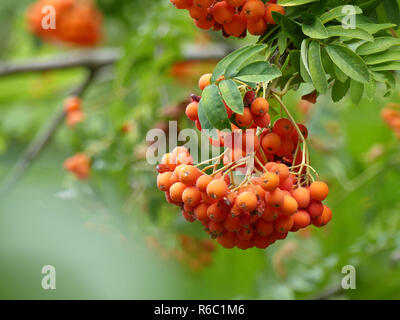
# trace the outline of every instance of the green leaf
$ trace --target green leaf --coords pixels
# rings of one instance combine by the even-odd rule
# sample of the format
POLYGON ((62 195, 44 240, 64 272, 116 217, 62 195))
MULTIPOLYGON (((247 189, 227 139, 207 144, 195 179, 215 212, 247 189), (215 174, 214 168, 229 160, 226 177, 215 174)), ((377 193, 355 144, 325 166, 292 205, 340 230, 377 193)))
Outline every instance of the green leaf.
POLYGON ((398 61, 394 62, 389 62, 376 65, 372 66, 371 69, 373 71, 400 71, 400 62, 398 61))
POLYGON ((266 45, 262 44, 258 44, 256 45, 250 46, 245 50, 243 51, 232 60, 227 66, 224 75, 225 75, 225 79, 228 79, 234 77, 238 72, 247 62, 247 61, 262 50, 266 48, 266 45))
POLYGON ((312 81, 308 64, 308 40, 303 40, 302 45, 301 43, 300 60, 300 72, 302 77, 304 81, 308 83, 312 83, 312 81))
POLYGON ((395 61, 400 61, 400 50, 389 50, 387 51, 367 56, 364 57, 364 61, 365 61, 367 65, 374 65, 386 62, 395 61))
POLYGON ((300 47, 301 43, 304 38, 304 36, 302 32, 302 29, 298 23, 291 19, 276 12, 272 13, 274 19, 277 18, 280 22, 282 30, 290 39, 295 45, 295 46, 300 47))
POLYGON ((367 67, 364 61, 358 55, 348 48, 344 46, 335 44, 332 44, 328 46, 327 45, 326 50, 332 60, 336 65, 339 69, 351 78, 357 81, 364 83, 369 80, 369 72, 367 67))
POLYGON ((282 6, 288 6, 286 7, 293 6, 297 6, 313 2, 320 1, 318 0, 278 0, 278 2, 277 3, 282 6))
POLYGON ((350 85, 350 90, 352 102, 355 104, 359 104, 359 103, 361 100, 363 93, 364 89, 364 85, 361 83, 357 81, 351 80, 350 85))
POLYGON ((310 74, 313 83, 315 88, 318 92, 323 93, 327 91, 328 87, 328 83, 326 78, 326 74, 322 64, 320 43, 314 39, 310 44, 308 51, 308 62, 310 74))
POLYGON ((338 102, 339 101, 345 96, 349 89, 350 85, 350 79, 347 79, 347 81, 343 82, 337 80, 336 79, 332 88, 332 99, 334 102, 338 102))
POLYGON ((272 80, 281 76, 281 72, 277 66, 272 65, 267 62, 256 62, 242 68, 237 74, 236 79, 246 82, 256 83, 259 82, 268 82, 272 80))
POLYGON ((239 90, 237 86, 233 80, 224 80, 219 83, 219 87, 222 97, 225 102, 229 107, 231 109, 235 112, 241 114, 243 114, 244 110, 244 106, 243 99, 239 90))
POLYGON ((365 85, 365 90, 367 98, 371 101, 374 99, 376 90, 376 83, 371 74, 370 79, 365 85))
POLYGON ((287 37, 285 33, 281 32, 278 37, 278 42, 279 54, 282 55, 285 51, 287 47, 287 37))
POLYGON ((379 37, 381 38, 377 38, 372 42, 365 43, 358 47, 356 51, 358 55, 369 55, 388 50, 390 48, 394 46, 399 46, 400 44, 400 39, 391 37, 379 37))
POLYGON ((397 0, 383 0, 383 6, 384 8, 388 19, 391 23, 398 24, 400 23, 400 14, 399 5, 397 2, 397 0))
POLYGON ((329 37, 327 30, 321 21, 318 17, 314 17, 312 23, 310 24, 303 23, 302 25, 302 29, 303 33, 311 38, 318 39, 325 39, 329 37))
POLYGON ((334 64, 333 66, 335 77, 335 79, 337 79, 342 82, 343 82, 347 81, 349 77, 334 64))
POLYGON ((212 84, 203 89, 202 97, 199 103, 199 109, 202 109, 203 114, 202 115, 203 119, 199 121, 201 122, 203 128, 202 120, 205 122, 205 126, 211 124, 213 128, 221 130, 226 129, 230 129, 231 127, 224 104, 218 88, 216 84, 212 84), (208 120, 209 124, 205 121, 204 116, 208 120))
POLYGON ((342 37, 346 37, 364 40, 368 41, 372 41, 374 40, 373 36, 366 31, 362 29, 358 28, 354 29, 345 29, 341 26, 331 26, 326 28, 326 29, 328 33, 329 37, 336 37, 334 36, 342 37))
POLYGON ((259 48, 261 50, 266 47, 265 46, 264 44, 260 44, 256 45, 251 45, 243 47, 229 54, 219 61, 214 70, 213 74, 210 81, 214 82, 223 75, 224 75, 228 66, 240 55, 245 52, 251 51, 255 47, 259 48))
MULTIPOLYGON (((334 8, 326 12, 319 17, 324 24, 332 20, 340 18, 348 15, 348 13, 345 9, 346 6, 340 6, 335 8, 334 8)), ((360 14, 363 12, 362 11, 359 7, 355 6, 353 6, 356 14, 360 14)))

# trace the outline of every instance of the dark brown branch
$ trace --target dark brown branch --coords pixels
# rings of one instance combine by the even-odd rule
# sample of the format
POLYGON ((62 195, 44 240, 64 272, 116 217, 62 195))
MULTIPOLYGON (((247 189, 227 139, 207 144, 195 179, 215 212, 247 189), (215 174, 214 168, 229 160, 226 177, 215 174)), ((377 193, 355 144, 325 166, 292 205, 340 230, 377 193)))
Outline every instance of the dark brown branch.
MULTIPOLYGON (((47 57, 34 58, 26 61, 6 62, 0 63, 0 76, 33 72, 41 72, 71 68, 81 67, 94 69, 113 64, 117 61, 122 58, 123 53, 119 49, 113 48, 104 48, 100 49, 80 50, 71 51, 65 54, 60 54, 47 57)), ((232 50, 225 46, 220 45, 204 46, 195 46, 191 45, 183 50, 183 58, 185 61, 198 60, 219 60, 232 50)))

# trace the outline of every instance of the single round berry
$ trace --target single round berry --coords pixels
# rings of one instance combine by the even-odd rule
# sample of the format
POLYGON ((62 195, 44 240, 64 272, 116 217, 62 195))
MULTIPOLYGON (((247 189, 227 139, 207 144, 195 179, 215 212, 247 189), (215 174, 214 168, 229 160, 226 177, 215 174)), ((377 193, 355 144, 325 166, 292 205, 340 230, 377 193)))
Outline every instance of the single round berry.
POLYGON ((175 202, 179 203, 183 202, 182 199, 182 195, 184 191, 187 187, 187 185, 186 185, 181 182, 176 182, 170 187, 169 192, 171 199, 175 202))
POLYGON ((256 98, 251 105, 251 111, 253 115, 257 117, 261 117, 268 113, 269 109, 269 104, 267 100, 263 98, 256 98))
POLYGON ((198 85, 199 85, 200 90, 204 90, 207 86, 211 84, 211 80, 212 74, 210 73, 206 73, 208 74, 205 74, 200 77, 198 85))
POLYGON ((265 13, 265 6, 263 2, 259 0, 250 0, 252 1, 247 1, 242 10, 247 19, 256 20, 263 18, 265 13))
POLYGON ((264 151, 268 153, 276 153, 279 149, 281 145, 281 138, 275 133, 269 133, 263 137, 261 141, 261 145, 264 151))
POLYGON ((289 119, 285 118, 280 118, 282 119, 278 119, 274 124, 272 131, 282 137, 291 137, 292 134, 295 129, 293 124, 289 119))
POLYGON ((228 194, 229 189, 227 183, 222 179, 215 179, 208 184, 206 191, 208 196, 213 199, 220 199, 224 197, 228 194))
POLYGON ((236 202, 242 211, 247 211, 247 212, 251 211, 255 209, 257 205, 257 198, 255 194, 251 192, 244 192, 240 194, 239 194, 237 198, 236 202))
POLYGON ((274 191, 279 185, 280 180, 278 175, 275 173, 266 171, 261 177, 261 185, 264 190, 269 191, 274 191))
POLYGON ((185 113, 188 118, 193 121, 199 120, 198 119, 198 102, 191 102, 186 108, 185 113))
POLYGON ((309 206, 311 199, 311 197, 309 189, 301 187, 292 191, 292 195, 296 200, 299 206, 299 208, 306 208, 309 206))
POLYGON ((182 194, 182 199, 183 203, 189 206, 194 207, 198 205, 201 201, 201 192, 195 187, 189 187, 185 189, 182 194))
POLYGON ((253 118, 250 108, 244 108, 244 111, 242 115, 240 114, 236 114, 235 119, 237 124, 241 127, 248 127, 252 124, 253 120, 253 118))
POLYGON ((321 201, 325 200, 328 195, 329 191, 329 189, 326 183, 320 181, 316 181, 311 184, 310 187, 311 198, 316 201, 321 201))

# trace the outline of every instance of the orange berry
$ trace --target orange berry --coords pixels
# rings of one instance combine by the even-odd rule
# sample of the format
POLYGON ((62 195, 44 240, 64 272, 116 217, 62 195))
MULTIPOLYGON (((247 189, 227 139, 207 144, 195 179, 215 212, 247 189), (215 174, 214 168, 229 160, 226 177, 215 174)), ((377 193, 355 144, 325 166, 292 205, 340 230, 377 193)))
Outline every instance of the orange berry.
POLYGON ((221 207, 219 203, 215 203, 211 205, 210 205, 207 210, 207 215, 210 220, 217 222, 221 222, 225 220, 227 214, 221 207))
POLYGON ((246 241, 252 239, 252 238, 254 234, 254 230, 249 228, 243 228, 237 233, 237 237, 241 240, 245 240, 246 241))
POLYGON ((229 189, 227 183, 222 179, 215 179, 209 183, 206 190, 208 196, 213 199, 220 199, 224 197, 228 194, 229 189))
POLYGON ((250 240, 243 240, 237 237, 236 236, 235 242, 235 246, 240 249, 245 250, 249 249, 253 247, 253 242, 250 240))
POLYGON ((294 213, 292 217, 293 217, 294 227, 297 229, 301 229, 306 227, 311 224, 311 220, 310 216, 307 211, 303 210, 300 210, 295 213, 294 213))
POLYGON ((257 198, 255 194, 251 192, 247 192, 247 191, 238 195, 236 202, 242 211, 248 211, 246 212, 252 211, 256 208, 257 204, 257 198))
POLYGON ((204 90, 205 88, 206 87, 211 84, 211 80, 212 74, 210 73, 206 73, 208 74, 205 74, 200 77, 198 85, 199 85, 200 90, 204 90))
POLYGON ((179 154, 183 154, 190 155, 190 154, 187 148, 182 146, 178 146, 173 149, 172 153, 174 156, 178 156, 179 154))
POLYGON ((306 208, 309 206, 311 199, 310 191, 306 188, 301 187, 292 191, 292 195, 296 200, 299 206, 299 208, 306 208))
POLYGON ((272 172, 265 172, 261 177, 262 181, 261 185, 264 190, 269 191, 274 191, 279 185, 280 180, 278 175, 272 172))
POLYGON ((271 222, 267 222, 261 219, 258 219, 256 223, 256 230, 259 235, 263 236, 267 236, 271 234, 274 230, 274 224, 271 222))
POLYGON ((281 137, 290 137, 295 129, 293 124, 289 119, 285 118, 280 118, 282 119, 278 119, 274 124, 272 131, 273 132, 277 134, 281 137))
POLYGON ((281 145, 281 139, 278 134, 273 133, 269 133, 263 137, 261 141, 261 145, 264 151, 268 153, 276 153, 279 149, 281 145))
POLYGON ((176 157, 176 162, 178 165, 183 164, 191 165, 193 164, 193 160, 192 156, 188 153, 179 153, 176 157))
POLYGON ((247 28, 249 33, 253 35, 260 35, 264 34, 268 27, 268 26, 264 19, 262 18, 258 18, 260 19, 249 19, 247 22, 247 28))
POLYGON ((242 134, 242 149, 248 154, 259 151, 260 146, 260 140, 258 136, 257 135, 257 131, 253 129, 246 129, 242 134))
POLYGON ((207 192, 206 191, 208 184, 214 179, 210 176, 205 174, 198 178, 196 182, 196 186, 200 191, 205 192, 207 192))
POLYGON ((83 122, 85 119, 85 115, 81 110, 77 110, 75 111, 70 111, 66 116, 66 123, 68 127, 73 128, 79 123, 83 122))
POLYGON ((253 244, 256 248, 263 249, 267 248, 272 242, 270 237, 266 237, 256 234, 255 236, 254 234, 253 240, 252 238, 253 244))
POLYGON ((192 18, 196 20, 204 19, 207 17, 208 13, 208 12, 207 8, 197 7, 199 6, 194 5, 189 9, 189 13, 192 18))
POLYGON ((228 4, 233 7, 239 7, 243 5, 246 1, 247 0, 227 0, 228 4))
POLYGON ((223 233, 224 231, 224 227, 222 223, 214 221, 209 221, 208 225, 208 229, 211 234, 214 235, 219 235, 223 233))
POLYGON ((198 220, 202 222, 208 222, 209 220, 207 213, 208 205, 204 203, 200 203, 197 207, 194 208, 194 214, 197 219, 198 220))
POLYGON ((182 194, 182 200, 186 206, 187 205, 193 207, 197 206, 201 201, 202 200, 201 196, 201 192, 195 187, 189 187, 185 189, 182 194))
POLYGON ((276 154, 281 157, 291 157, 295 148, 295 144, 292 139, 288 138, 284 138, 282 139, 281 140, 281 145, 279 149, 276 154))
POLYGON ((186 107, 185 113, 188 118, 193 121, 199 120, 198 119, 198 102, 194 102, 196 101, 192 102, 186 107))
POLYGON ((332 217, 332 212, 330 208, 324 205, 323 213, 318 217, 312 221, 313 224, 318 227, 321 227, 325 225, 331 221, 332 217))
POLYGON ((285 215, 293 215, 298 209, 298 204, 296 200, 293 197, 285 195, 283 203, 281 207, 281 213, 285 215))
POLYGON ((242 10, 247 19, 251 19, 255 20, 263 18, 263 17, 265 13, 265 7, 263 2, 259 0, 254 0, 250 1, 247 1, 242 10))
MULTIPOLYGON (((226 23, 223 25, 224 31, 228 34, 236 37, 240 37, 246 30, 247 26, 247 22, 245 18, 241 15, 237 14, 235 14, 233 18, 230 22, 226 23)), ((230 118, 229 116, 228 114, 228 118, 230 118)))
POLYGON ((281 215, 283 216, 279 216, 277 220, 276 219, 274 223, 276 232, 285 233, 292 229, 294 222, 293 217, 291 216, 281 215))
POLYGON ((221 235, 216 238, 217 242, 225 248, 227 249, 231 249, 235 247, 235 241, 236 237, 235 233, 226 231, 221 235))
POLYGON ((255 117, 254 120, 254 124, 257 126, 261 128, 266 128, 270 123, 270 116, 268 113, 261 117, 255 117))
POLYGON ((237 124, 241 127, 247 127, 251 125, 253 121, 253 118, 250 108, 244 108, 244 112, 242 115, 238 114, 235 115, 235 119, 237 124))
POLYGON ((313 182, 310 186, 310 190, 311 198, 316 201, 321 201, 325 200, 328 195, 329 191, 329 189, 326 183, 319 181, 315 181, 317 182, 313 182))
POLYGON ((170 187, 169 192, 171 199, 175 202, 180 203, 184 202, 182 200, 182 195, 184 191, 187 187, 187 185, 186 185, 181 182, 176 182, 170 187))
POLYGON ((214 0, 193 0, 193 5, 198 7, 201 8, 208 8, 213 4, 214 0))
POLYGON ((289 170, 289 169, 286 165, 282 164, 275 164, 277 165, 273 166, 271 171, 278 175, 281 181, 282 181, 288 178, 290 173, 289 170))
POLYGON ((201 171, 197 168, 193 166, 189 165, 186 165, 182 167, 179 172, 179 181, 187 185, 195 185, 196 182, 198 178, 202 175, 201 171))
POLYGON ((315 201, 311 201, 310 205, 307 208, 307 210, 311 217, 313 219, 322 215, 324 208, 323 204, 320 202, 315 201))
POLYGON ((168 153, 164 154, 164 155, 161 160, 161 164, 172 165, 170 164, 174 164, 178 163, 176 161, 176 156, 172 153, 168 153))
POLYGON ((264 212, 261 217, 264 221, 269 222, 276 220, 278 216, 278 209, 269 205, 266 205, 264 211, 264 212))
POLYGON ((232 232, 236 232, 240 231, 241 227, 241 223, 240 219, 236 217, 229 216, 225 219, 224 223, 224 227, 227 231, 232 232))
POLYGON ((192 4, 192 0, 170 0, 171 2, 176 8, 181 9, 188 9, 190 8, 192 4))
POLYGON ((271 192, 267 192, 265 196, 265 200, 267 204, 273 207, 281 207, 284 201, 284 193, 280 188, 276 188, 275 190, 271 192))
POLYGON ((285 11, 284 7, 280 6, 281 5, 267 3, 265 6, 265 20, 270 24, 276 24, 275 20, 273 19, 272 12, 277 12, 283 15, 285 15, 285 11))
POLYGON ((176 182, 178 182, 178 179, 174 176, 172 172, 166 172, 164 173, 160 173, 157 177, 157 186, 161 191, 165 192, 169 191, 170 187, 176 182))
MULTIPOLYGON (((208 9, 208 14, 206 18, 195 20, 195 24, 198 28, 206 30, 208 30, 214 26, 215 22, 216 21, 212 18, 212 14, 211 16, 208 9)), ((204 86, 204 87, 205 88, 207 85, 204 86)))
POLYGON ((212 11, 213 17, 215 21, 221 24, 225 24, 230 22, 234 19, 235 12, 234 8, 229 5, 226 1, 220 1, 215 4, 212 11))
POLYGON ((269 109, 269 104, 267 100, 263 98, 256 98, 251 105, 251 111, 253 115, 257 117, 261 117, 268 113, 269 109))
POLYGON ((65 100, 64 107, 65 112, 67 113, 80 110, 82 102, 80 98, 75 96, 70 96, 72 97, 69 97, 65 100))
POLYGON ((83 180, 87 179, 90 175, 91 170, 90 163, 90 158, 86 155, 82 153, 78 153, 73 156, 65 160, 63 165, 66 170, 74 174, 78 179, 83 180))

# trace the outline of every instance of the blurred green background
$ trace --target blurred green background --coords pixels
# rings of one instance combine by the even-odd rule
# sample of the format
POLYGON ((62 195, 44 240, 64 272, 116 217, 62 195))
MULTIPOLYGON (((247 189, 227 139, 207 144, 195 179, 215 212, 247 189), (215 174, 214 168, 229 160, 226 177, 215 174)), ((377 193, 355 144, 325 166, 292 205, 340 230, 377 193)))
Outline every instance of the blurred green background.
MULTIPOLYGON (((285 299, 331 298, 336 299, 400 299, 400 143, 380 118, 381 107, 390 102, 400 103, 398 90, 389 98, 363 99, 357 106, 347 97, 334 105, 328 97, 320 97, 317 104, 307 112, 298 107, 300 95, 307 93, 307 87, 287 96, 287 101, 297 118, 308 124, 312 149, 312 164, 330 185, 331 192, 327 202, 333 211, 333 221, 324 229, 311 228, 299 235, 291 234, 287 239, 265 250, 228 250, 218 247, 211 254, 211 264, 200 269, 196 264, 196 251, 182 261, 181 235, 186 234, 198 240, 205 236, 199 224, 187 224, 176 207, 166 204, 163 194, 156 189, 156 170, 145 162, 146 132, 153 127, 165 127, 166 121, 179 119, 180 127, 191 126, 182 113, 189 93, 199 93, 195 82, 202 73, 211 72, 216 60, 188 61, 188 56, 208 51, 212 48, 234 48, 256 39, 237 40, 224 38, 214 33, 197 31, 186 12, 176 10, 167 0, 140 1, 132 0, 101 0, 97 2, 104 15, 105 38, 101 46, 121 49, 122 57, 113 67, 103 69, 84 95, 83 108, 87 118, 72 131, 62 123, 51 140, 12 189, 6 187, 0 199, 0 298, 7 299, 285 299), (88 150, 93 153, 92 174, 88 181, 82 182, 63 170, 63 161, 75 153, 88 150), (357 271, 357 290, 340 290, 342 266, 353 264, 357 271), (54 265, 57 273, 57 290, 43 290, 41 269, 45 265, 54 265), (127 123, 131 129, 127 134, 120 131, 127 123)), ((71 90, 84 81, 87 71, 84 67, 35 73, 25 73, 0 77, 0 186, 4 182, 26 147, 36 135, 44 130, 71 90)), ((1 0, 0 5, 0 61, 18 63, 38 57, 46 58, 77 49, 42 42, 27 31, 25 20, 26 7, 33 1, 23 0, 1 0)))

